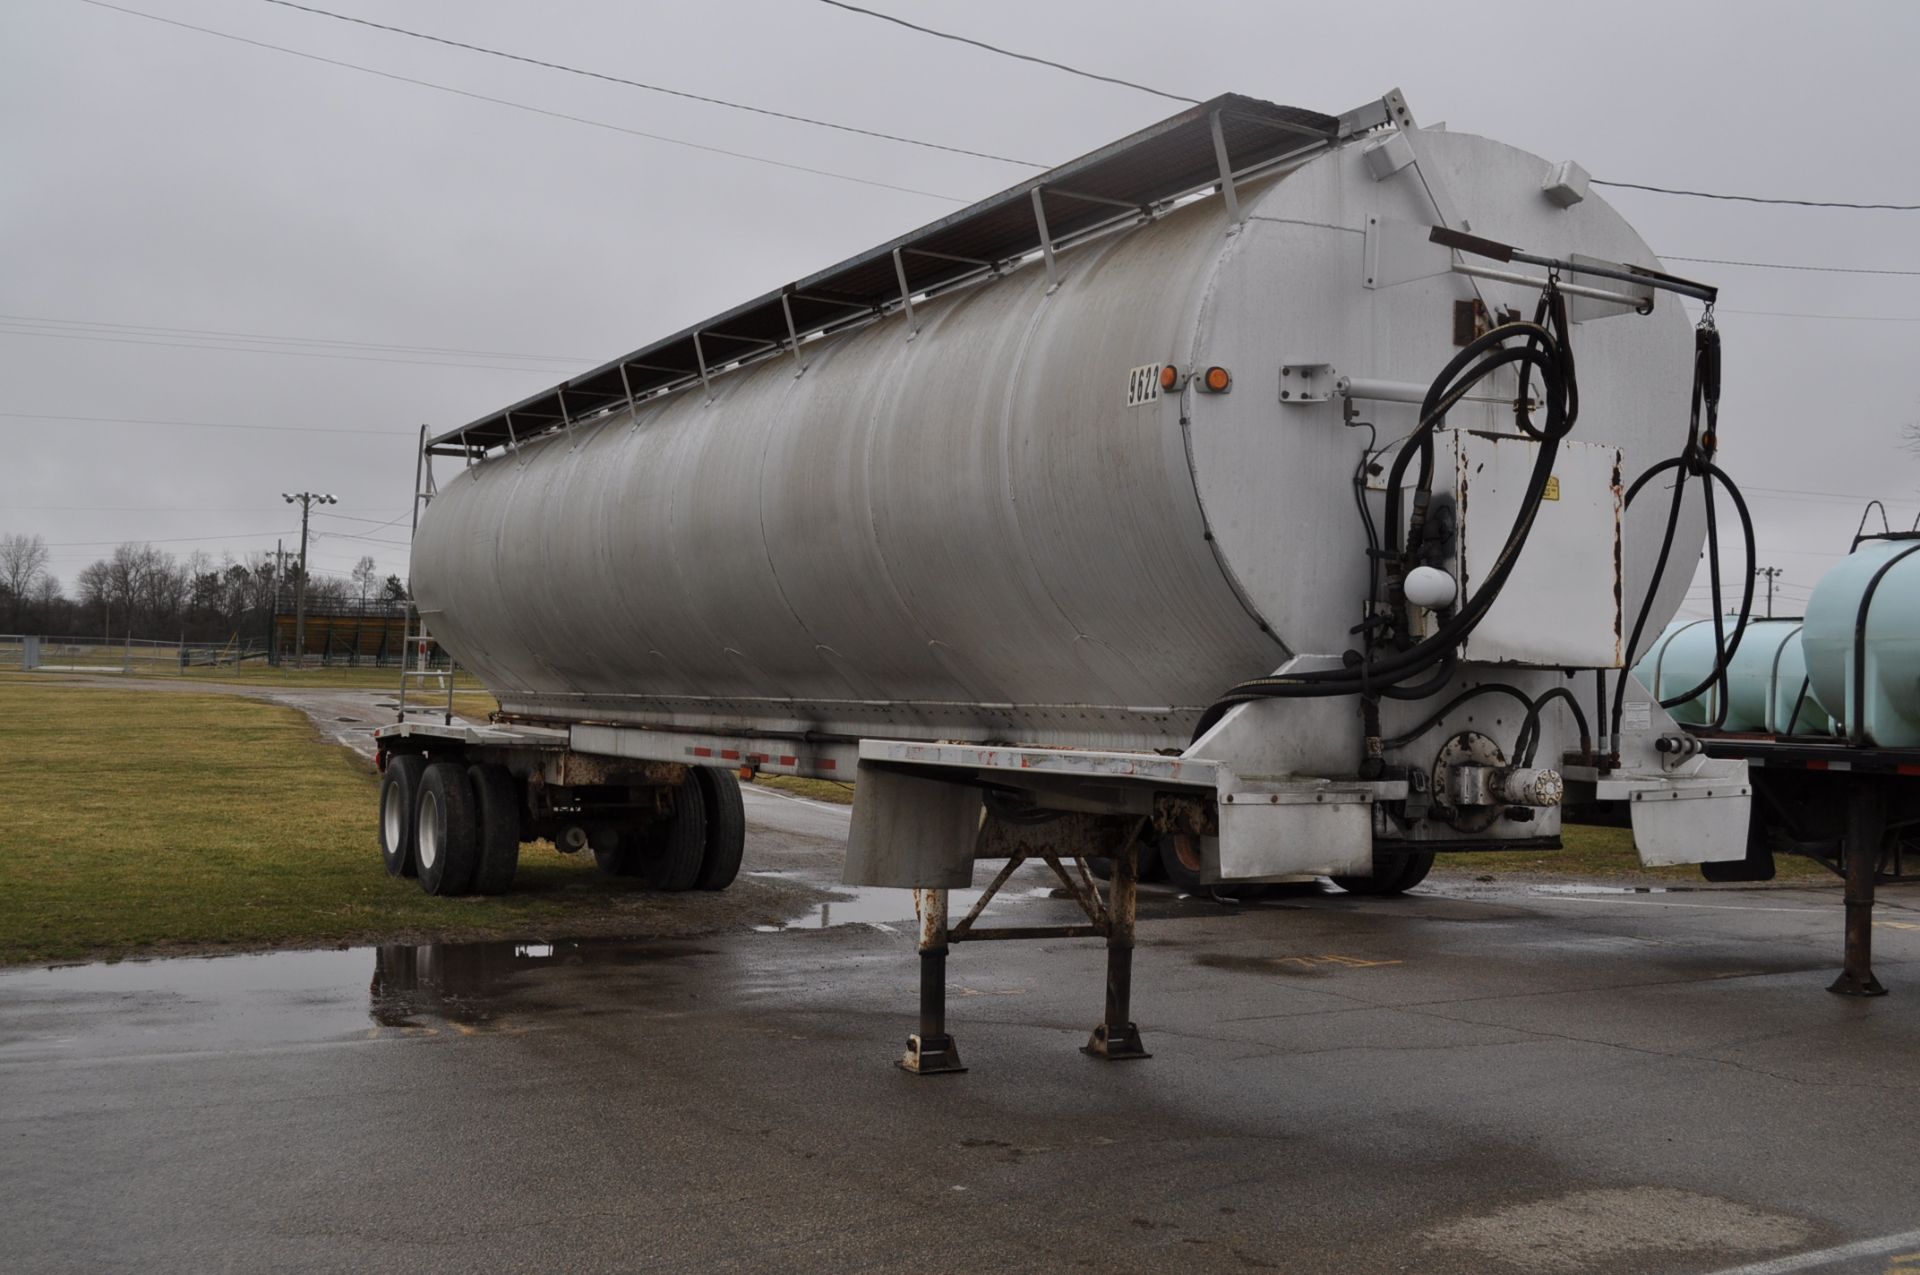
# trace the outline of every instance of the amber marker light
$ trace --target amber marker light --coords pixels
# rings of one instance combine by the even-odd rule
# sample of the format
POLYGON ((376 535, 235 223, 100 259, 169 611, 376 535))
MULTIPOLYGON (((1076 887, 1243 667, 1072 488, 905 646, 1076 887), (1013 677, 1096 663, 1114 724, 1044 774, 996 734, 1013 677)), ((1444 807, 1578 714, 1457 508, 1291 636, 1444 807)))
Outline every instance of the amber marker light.
POLYGON ((1160 385, 1163 391, 1171 391, 1177 387, 1179 379, 1179 373, 1177 367, 1173 365, 1162 365, 1159 377, 1160 385))
POLYGON ((1203 378, 1203 385, 1208 392, 1217 393, 1227 392, 1231 385, 1231 375, 1225 367, 1214 366, 1206 369, 1203 378))

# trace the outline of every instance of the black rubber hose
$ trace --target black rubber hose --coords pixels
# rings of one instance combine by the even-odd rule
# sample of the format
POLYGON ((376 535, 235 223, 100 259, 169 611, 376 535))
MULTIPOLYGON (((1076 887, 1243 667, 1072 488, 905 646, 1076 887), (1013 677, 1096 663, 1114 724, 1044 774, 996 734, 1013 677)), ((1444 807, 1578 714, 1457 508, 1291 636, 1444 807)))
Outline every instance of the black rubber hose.
POLYGON ((1535 714, 1535 702, 1518 688, 1506 683, 1490 682, 1476 685, 1455 696, 1414 727, 1400 734, 1382 741, 1386 748, 1398 748, 1414 741, 1444 719, 1449 714, 1462 705, 1484 695, 1503 694, 1514 698, 1526 712, 1528 720, 1535 714))
POLYGON ((1573 713, 1579 734, 1582 756, 1592 756, 1592 737, 1588 720, 1577 699, 1569 688, 1562 686, 1551 688, 1534 699, 1527 721, 1523 725, 1521 738, 1515 742, 1515 764, 1519 766, 1531 766, 1538 747, 1540 732, 1540 715, 1546 704, 1556 699, 1564 699, 1573 713))
MULTIPOLYGON (((1726 704, 1725 685, 1726 671, 1743 638, 1750 618, 1754 591, 1754 566, 1756 562, 1756 544, 1751 518, 1743 498, 1734 483, 1709 460, 1704 465, 1708 482, 1719 482, 1733 500, 1742 525, 1747 571, 1739 618, 1731 639, 1723 644, 1717 640, 1718 657, 1715 667, 1702 682, 1686 692, 1660 700, 1661 707, 1670 709, 1695 698, 1717 682, 1722 685, 1721 710, 1715 727, 1724 721, 1726 704)), ((1721 610, 1717 592, 1714 601, 1716 614, 1721 610)), ((1709 518, 1712 507, 1709 502, 1709 518)))
MULTIPOLYGON (((1532 529, 1560 442, 1573 427, 1569 376, 1571 361, 1562 342, 1552 331, 1534 324, 1509 324, 1483 335, 1453 356, 1423 401, 1421 425, 1401 445, 1386 486, 1388 555, 1397 557, 1401 543, 1399 494, 1406 469, 1417 455, 1421 460, 1421 484, 1431 484, 1431 434, 1475 381, 1498 367, 1517 362, 1541 370, 1547 417, 1537 461, 1507 540, 1478 589, 1434 634, 1407 650, 1357 669, 1352 667, 1252 679, 1229 689, 1201 718, 1193 737, 1197 740, 1235 704, 1261 698, 1315 697, 1373 692, 1384 694, 1395 684, 1453 656, 1458 645, 1488 611, 1507 580, 1532 529), (1530 337, 1526 347, 1508 347, 1505 342, 1521 335, 1530 337)), ((1551 309, 1554 325, 1565 331, 1564 305, 1556 297, 1551 309)))

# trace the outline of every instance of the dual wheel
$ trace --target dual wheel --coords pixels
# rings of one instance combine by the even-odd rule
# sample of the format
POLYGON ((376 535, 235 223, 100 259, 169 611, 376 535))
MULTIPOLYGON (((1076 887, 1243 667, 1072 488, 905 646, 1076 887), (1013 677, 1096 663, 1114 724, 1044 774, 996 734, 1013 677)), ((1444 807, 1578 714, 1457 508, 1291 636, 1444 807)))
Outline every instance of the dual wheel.
POLYGON ((599 870, 610 876, 642 878, 651 888, 667 891, 723 890, 735 880, 742 862, 745 834, 744 809, 738 780, 730 770, 696 766, 676 793, 674 814, 665 822, 634 822, 600 828, 593 833, 590 841, 599 870))
MULTIPOLYGON (((381 777, 380 843, 386 870, 395 877, 417 877, 423 889, 431 895, 500 894, 510 889, 516 871, 522 830, 518 784, 503 766, 405 754, 390 756, 381 777)), ((604 827, 594 834, 595 857, 602 869, 613 875, 639 876, 659 890, 724 889, 737 877, 744 849, 745 819, 737 779, 728 771, 697 767, 675 795, 675 813, 665 821, 604 827)))
POLYGON ((1428 851, 1385 856, 1376 854, 1373 865, 1374 870, 1371 876, 1336 875, 1331 878, 1342 890, 1359 895, 1390 896, 1402 894, 1422 882, 1428 875, 1434 863, 1435 853, 1428 851))
POLYGON ((382 773, 380 804, 380 843, 383 861, 390 876, 417 877, 424 891, 430 895, 503 894, 510 889, 516 872, 521 836, 520 806, 516 782, 503 766, 444 759, 430 761, 417 753, 390 756, 382 773))

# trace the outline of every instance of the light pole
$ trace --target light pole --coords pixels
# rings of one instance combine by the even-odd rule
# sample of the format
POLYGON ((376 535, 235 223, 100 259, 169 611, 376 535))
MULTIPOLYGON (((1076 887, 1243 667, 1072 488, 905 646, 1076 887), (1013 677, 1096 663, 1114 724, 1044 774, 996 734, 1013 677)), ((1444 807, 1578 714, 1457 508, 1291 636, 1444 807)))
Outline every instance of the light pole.
POLYGON ((303 492, 299 493, 283 493, 284 501, 301 505, 302 515, 299 560, 300 577, 296 586, 296 627, 295 644, 296 668, 304 664, 304 604, 308 573, 307 565, 308 522, 312 504, 337 504, 336 497, 331 494, 303 492))

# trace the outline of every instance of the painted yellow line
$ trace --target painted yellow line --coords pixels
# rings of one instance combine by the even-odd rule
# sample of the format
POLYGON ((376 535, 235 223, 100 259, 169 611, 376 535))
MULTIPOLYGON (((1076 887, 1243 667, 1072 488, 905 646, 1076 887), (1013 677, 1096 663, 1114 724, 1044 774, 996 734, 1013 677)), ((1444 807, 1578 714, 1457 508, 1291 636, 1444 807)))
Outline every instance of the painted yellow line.
MULTIPOLYGON (((1878 1256, 1910 1248, 1920 1243, 1920 1229, 1896 1234, 1856 1241, 1852 1243, 1712 1272, 1710 1275, 1789 1275, 1793 1272, 1811 1270, 1856 1258, 1878 1256)), ((1903 1255, 1899 1260, 1904 1263, 1910 1255, 1903 1255)))

